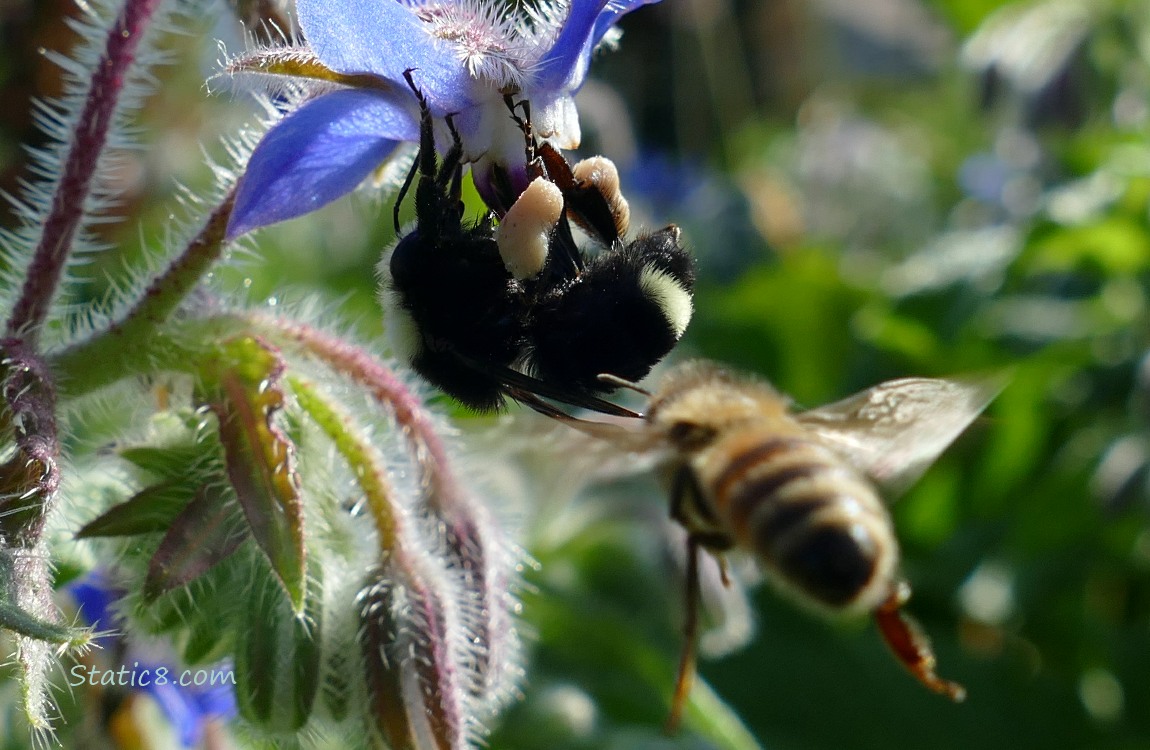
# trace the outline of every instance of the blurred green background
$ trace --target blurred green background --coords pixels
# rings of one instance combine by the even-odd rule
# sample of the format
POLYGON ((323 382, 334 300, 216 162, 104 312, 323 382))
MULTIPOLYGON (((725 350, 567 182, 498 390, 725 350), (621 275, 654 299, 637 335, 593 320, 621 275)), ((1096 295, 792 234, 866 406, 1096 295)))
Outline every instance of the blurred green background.
MULTIPOLYGON (((668 0, 626 17, 621 47, 597 59, 580 102, 586 149, 615 159, 639 224, 680 223, 701 267, 696 316, 676 357, 699 354, 759 373, 810 407, 895 376, 938 376, 1011 368, 1014 378, 987 413, 893 509, 914 596, 909 607, 935 642, 942 675, 966 684, 968 702, 955 706, 921 688, 890 658, 872 626, 823 622, 761 586, 751 591, 758 625, 751 645, 701 664, 701 674, 764 748, 1150 748, 1150 373, 1147 296, 1150 291, 1150 2, 902 0, 668 0)), ((749 747, 733 728, 659 738, 677 652, 681 585, 664 525, 665 501, 653 484, 598 488, 566 534, 528 522, 526 545, 540 563, 525 597, 525 620, 536 635, 525 700, 512 708, 489 745, 494 748, 749 747)), ((158 71, 162 86, 145 111, 142 148, 124 167, 123 220, 102 227, 110 246, 78 284, 96 301, 169 220, 178 180, 195 188, 208 180, 202 151, 252 112, 243 95, 209 95, 202 83, 217 61, 216 36, 237 49, 240 31, 227 14, 204 14, 191 34, 171 39, 174 64, 158 71)), ((373 268, 391 235, 389 201, 356 196, 313 216, 262 232, 257 245, 220 269, 218 284, 254 304, 318 295, 368 337, 381 332, 373 268)), ((39 47, 67 47, 63 0, 0 3, 0 187, 11 193, 24 165, 20 142, 36 142, 23 104, 29 95, 54 94, 59 83, 39 47)), ((691 717, 712 712, 700 688, 691 717)))

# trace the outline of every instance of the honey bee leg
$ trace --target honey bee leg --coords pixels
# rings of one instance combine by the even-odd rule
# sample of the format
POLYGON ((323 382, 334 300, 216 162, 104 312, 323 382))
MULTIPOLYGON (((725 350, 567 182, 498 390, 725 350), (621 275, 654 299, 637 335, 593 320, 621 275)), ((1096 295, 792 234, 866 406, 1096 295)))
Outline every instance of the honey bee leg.
POLYGON ((722 583, 725 588, 731 588, 731 580, 729 576, 729 569, 727 561, 725 557, 720 555, 715 557, 719 566, 720 578, 722 583))
POLYGON ((928 639, 916 622, 901 609, 910 596, 909 586, 901 582, 875 612, 874 617, 880 632, 897 659, 925 686, 957 702, 964 701, 966 693, 965 688, 957 683, 940 678, 935 672, 936 660, 928 639))
POLYGON ((687 542, 687 560, 685 606, 685 617, 683 629, 683 643, 671 705, 670 713, 664 726, 664 734, 673 735, 678 729, 695 674, 699 600, 700 596, 699 571, 699 554, 702 543, 695 535, 689 535, 687 542))

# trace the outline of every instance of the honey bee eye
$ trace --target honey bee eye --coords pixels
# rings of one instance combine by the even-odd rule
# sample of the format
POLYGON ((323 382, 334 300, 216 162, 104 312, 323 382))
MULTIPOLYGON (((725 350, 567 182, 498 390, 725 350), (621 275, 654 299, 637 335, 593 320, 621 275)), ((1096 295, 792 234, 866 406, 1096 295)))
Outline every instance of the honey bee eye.
POLYGON ((716 428, 691 422, 681 421, 671 425, 668 432, 668 439, 677 449, 689 451, 703 449, 717 436, 716 428))

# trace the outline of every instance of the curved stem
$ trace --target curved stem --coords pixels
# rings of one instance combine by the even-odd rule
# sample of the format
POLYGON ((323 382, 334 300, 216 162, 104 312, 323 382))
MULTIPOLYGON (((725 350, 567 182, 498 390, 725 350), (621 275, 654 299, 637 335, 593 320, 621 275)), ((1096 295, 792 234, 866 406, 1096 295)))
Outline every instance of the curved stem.
POLYGON ((269 335, 292 340, 307 353, 322 360, 335 370, 366 388, 376 400, 391 412, 409 442, 422 478, 423 497, 426 507, 439 521, 447 566, 460 574, 459 584, 467 594, 470 637, 480 646, 475 666, 478 677, 475 689, 482 690, 503 666, 490 658, 501 653, 498 644, 510 638, 510 625, 505 621, 508 579, 499 568, 500 543, 483 508, 460 482, 453 469, 448 449, 431 415, 417 396, 388 368, 366 351, 317 329, 300 323, 257 314, 251 317, 253 323, 269 328, 269 335))
POLYGON ((441 513, 454 511, 462 495, 450 470, 451 463, 448 452, 429 413, 424 409, 421 400, 414 395, 393 372, 364 350, 308 325, 261 315, 253 315, 253 321, 295 341, 299 345, 368 389, 376 400, 386 405, 393 413, 397 422, 407 433, 414 445, 421 465, 425 468, 428 482, 438 491, 427 493, 434 510, 441 513))
POLYGON ((233 189, 209 216, 203 228, 166 270, 151 283, 138 303, 121 319, 90 338, 74 345, 51 357, 54 369, 61 374, 60 383, 61 390, 73 394, 92 391, 147 366, 150 359, 155 356, 157 347, 154 341, 158 327, 167 321, 173 312, 205 275, 222 253, 224 236, 234 203, 233 189))
POLYGON ((393 505, 395 493, 390 483, 385 465, 378 453, 354 426, 350 415, 343 413, 326 398, 313 383, 301 377, 289 376, 288 380, 298 403, 311 417, 332 442, 345 461, 354 469, 356 480, 363 492, 380 538, 380 547, 392 554, 406 554, 400 544, 400 514, 393 505))

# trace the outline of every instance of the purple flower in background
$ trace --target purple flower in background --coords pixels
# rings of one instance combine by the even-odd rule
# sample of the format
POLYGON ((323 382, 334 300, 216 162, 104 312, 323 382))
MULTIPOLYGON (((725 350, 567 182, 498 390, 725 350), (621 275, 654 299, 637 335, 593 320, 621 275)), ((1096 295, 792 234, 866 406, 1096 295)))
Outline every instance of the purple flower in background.
MULTIPOLYGON (((483 197, 495 208, 506 201, 495 189, 498 172, 516 193, 526 185, 522 133, 511 123, 503 95, 529 101, 536 134, 561 148, 575 148, 581 138, 573 97, 585 79, 591 55, 622 15, 655 0, 572 0, 554 5, 545 1, 518 10, 497 0, 297 0, 298 20, 315 61, 329 72, 327 91, 309 100, 271 129, 257 147, 240 182, 228 234, 232 238, 253 229, 310 212, 353 190, 391 155, 399 143, 418 139, 417 107, 402 75, 409 68, 436 116, 453 115, 469 162, 475 163, 475 181, 483 197)), ((306 79, 305 65, 295 75, 306 79)))
POLYGON ((130 644, 122 635, 111 633, 121 624, 112 607, 123 592, 114 588, 103 574, 96 572, 68 584, 64 589, 72 597, 84 621, 105 633, 96 641, 117 663, 97 671, 70 671, 70 679, 86 678, 95 684, 105 684, 110 671, 116 673, 115 684, 119 686, 126 680, 132 689, 148 694, 159 706, 178 734, 183 747, 188 748, 199 745, 208 722, 219 719, 226 722, 238 715, 231 669, 225 664, 206 669, 184 670, 174 666, 174 659, 130 644))

